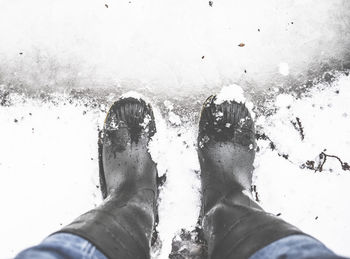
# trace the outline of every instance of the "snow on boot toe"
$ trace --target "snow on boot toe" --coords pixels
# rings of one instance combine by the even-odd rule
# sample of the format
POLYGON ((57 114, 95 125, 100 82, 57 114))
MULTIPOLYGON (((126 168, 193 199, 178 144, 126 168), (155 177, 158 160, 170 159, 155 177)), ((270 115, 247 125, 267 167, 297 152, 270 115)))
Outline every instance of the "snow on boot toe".
POLYGON ((223 142, 228 141, 245 146, 255 147, 255 134, 254 123, 248 110, 244 104, 233 101, 225 101, 219 104, 215 104, 216 96, 214 95, 208 98, 203 105, 199 126, 198 143, 200 148, 202 147, 211 140, 223 142))

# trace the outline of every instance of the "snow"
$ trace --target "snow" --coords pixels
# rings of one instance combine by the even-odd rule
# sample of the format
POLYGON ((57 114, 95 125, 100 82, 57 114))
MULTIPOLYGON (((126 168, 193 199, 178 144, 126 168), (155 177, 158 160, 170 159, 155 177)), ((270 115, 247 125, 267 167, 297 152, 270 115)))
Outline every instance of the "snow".
MULTIPOLYGON (((84 107, 84 102, 77 100, 70 103, 66 96, 56 95, 56 102, 44 102, 39 99, 28 98, 20 94, 12 93, 9 97, 13 105, 0 107, 0 167, 1 175, 0 202, 2 206, 0 217, 0 242, 4 244, 0 254, 0 258, 11 258, 23 248, 36 244, 48 235, 70 222, 79 215, 96 206, 102 201, 98 181, 97 144, 97 129, 101 128, 105 114, 101 109, 84 107)), ((347 201, 347 194, 350 172, 342 170, 339 161, 333 158, 328 158, 324 166, 324 171, 318 172, 300 167, 308 160, 314 160, 326 149, 325 153, 338 156, 345 162, 349 162, 350 134, 349 114, 350 109, 347 103, 350 97, 350 76, 341 76, 331 86, 320 84, 300 98, 294 98, 292 103, 286 101, 279 105, 274 102, 266 103, 267 106, 278 107, 276 112, 270 116, 258 115, 256 122, 258 131, 266 134, 275 145, 275 149, 271 150, 269 140, 258 140, 259 149, 255 163, 254 183, 257 187, 258 196, 264 209, 277 215, 319 239, 336 252, 346 256, 350 255, 348 234, 350 229, 347 223, 350 216, 350 208, 347 201), (300 121, 305 135, 303 140, 292 122, 296 121, 297 116, 300 121), (282 154, 288 155, 288 159, 283 158, 282 154)), ((159 202, 159 212, 160 220, 158 228, 161 244, 152 251, 153 258, 166 258, 170 252, 172 240, 182 228, 192 230, 197 222, 200 205, 200 194, 199 167, 196 151, 197 122, 191 121, 176 126, 166 120, 167 114, 163 115, 157 105, 153 103, 157 126, 157 132, 150 144, 150 150, 153 158, 157 163, 159 176, 166 174, 167 179, 160 193, 159 202)), ((285 97, 279 99, 291 99, 285 97)))
POLYGON ((173 111, 174 107, 172 103, 170 101, 166 100, 163 102, 166 108, 171 111, 172 109, 173 111))
POLYGON ((0 106, 0 201, 2 208, 0 215, 0 241, 2 245, 0 258, 11 258, 23 248, 37 243, 81 214, 99 204, 101 200, 98 178, 97 147, 97 131, 102 127, 106 112, 113 101, 121 97, 147 98, 155 110, 158 130, 149 148, 158 166, 159 175, 167 174, 167 180, 160 194, 160 222, 158 228, 162 245, 153 251, 153 258, 166 259, 171 249, 171 240, 181 228, 192 230, 197 220, 200 204, 198 164, 195 144, 199 110, 204 98, 218 92, 217 103, 232 99, 245 103, 256 122, 258 131, 266 134, 270 140, 259 139, 254 179, 262 206, 267 210, 277 214, 323 241, 338 253, 350 256, 348 219, 350 214, 346 193, 350 172, 342 170, 336 158, 328 157, 321 173, 302 167, 308 161, 323 161, 318 157, 322 153, 337 156, 345 162, 350 162, 350 114, 348 102, 350 98, 350 78, 343 75, 331 84, 320 84, 308 91, 305 82, 315 83, 349 68, 350 16, 350 1, 338 0, 280 0, 217 1, 213 4, 199 0, 187 1, 183 0, 166 2, 161 0, 125 1, 66 0, 0 1, 0 86, 0 94, 10 91, 0 106), (73 89, 79 97, 71 99, 73 89), (276 149, 271 150, 271 141, 276 149), (87 106, 84 98, 89 98, 87 106))
POLYGON ((84 116, 85 107, 61 103, 57 105, 27 100, 26 103, 18 103, 14 106, 0 107, 1 126, 0 131, 0 162, 1 180, 0 197, 1 207, 0 224, 1 230, 0 239, 3 245, 0 254, 0 258, 11 258, 23 248, 38 243, 52 232, 56 231, 79 215, 96 206, 101 200, 100 190, 96 188, 98 184, 97 143, 97 125, 101 124, 100 115, 93 111, 88 111, 84 116))
MULTIPOLYGON (((350 216, 350 207, 347 200, 348 194, 348 184, 350 180, 350 171, 343 171, 338 160, 334 158, 327 158, 323 173, 299 168, 308 160, 317 160, 320 153, 325 150, 326 154, 338 156, 344 162, 350 162, 349 148, 350 150, 350 127, 349 118, 342 115, 350 113, 348 102, 350 95, 350 76, 342 76, 331 87, 320 85, 311 91, 307 96, 292 102, 284 102, 276 113, 257 124, 276 146, 276 151, 271 151, 266 140, 258 140, 258 146, 260 147, 255 164, 256 183, 261 200, 262 205, 266 210, 276 214, 281 213, 281 217, 322 241, 330 248, 339 253, 348 256, 350 255, 348 234, 350 227, 347 221, 350 216), (292 122, 298 117, 302 125, 305 137, 302 141, 300 133, 294 127, 292 122), (288 161, 277 154, 288 154, 288 161), (284 105, 291 105, 289 109, 284 105)), ((291 100, 291 98, 280 95, 280 99, 291 100)))
POLYGON ((215 101, 216 104, 220 104, 226 101, 235 101, 239 103, 244 103, 246 100, 244 96, 244 94, 243 89, 239 86, 235 84, 234 85, 224 86, 221 90, 217 95, 215 101))
POLYGON ((202 92, 203 87, 212 89, 216 91, 224 85, 234 83, 270 87, 273 82, 271 78, 284 82, 290 78, 279 74, 275 66, 282 62, 287 63, 291 68, 289 77, 302 78, 307 70, 321 70, 322 65, 329 63, 341 67, 347 60, 350 25, 348 21, 350 16, 350 2, 342 0, 275 0, 263 1, 257 0, 241 1, 221 0, 210 7, 208 1, 197 0, 189 1, 183 0, 167 2, 160 0, 129 1, 63 0, 37 0, 33 2, 25 0, 8 1, 2 0, 0 4, 0 35, 5 35, 0 42, 0 51, 1 83, 38 89, 55 88, 107 87, 126 88, 139 91, 143 90, 153 94, 189 95, 193 92, 202 92), (236 46, 244 42, 244 47, 236 46))
POLYGON ((166 174, 166 181, 160 192, 159 202, 159 224, 157 228, 159 232, 161 243, 161 251, 157 247, 153 253, 153 258, 168 258, 171 251, 172 240, 182 228, 193 230, 199 216, 200 198, 199 192, 200 188, 199 171, 199 165, 196 152, 196 138, 194 126, 180 128, 167 125, 164 120, 160 118, 159 113, 156 113, 157 133, 152 141, 150 149, 152 157, 157 163, 158 173, 160 176, 166 174))
POLYGON ((182 123, 180 117, 173 112, 171 111, 169 111, 169 117, 168 119, 171 124, 179 126, 182 123))
POLYGON ((294 100, 293 96, 286 94, 281 94, 276 97, 275 106, 281 109, 282 108, 286 108, 292 105, 292 104, 294 100))
MULTIPOLYGON (((247 108, 249 111, 253 119, 255 119, 256 115, 254 111, 254 104, 250 101, 248 101, 244 95, 244 91, 242 87, 236 84, 231 84, 233 85, 223 86, 216 96, 216 98, 214 101, 215 104, 220 104, 226 101, 230 102, 231 101, 235 101, 239 103, 244 103, 247 108)), ((224 115, 220 112, 216 113, 217 118, 221 117, 224 115)), ((226 125, 227 128, 231 125, 226 125)))
POLYGON ((283 62, 279 64, 279 73, 284 76, 290 75, 289 74, 289 67, 288 63, 283 62))
POLYGON ((120 98, 123 99, 125 99, 131 97, 139 100, 141 99, 145 99, 145 97, 141 94, 135 91, 130 91, 124 94, 122 94, 120 98))

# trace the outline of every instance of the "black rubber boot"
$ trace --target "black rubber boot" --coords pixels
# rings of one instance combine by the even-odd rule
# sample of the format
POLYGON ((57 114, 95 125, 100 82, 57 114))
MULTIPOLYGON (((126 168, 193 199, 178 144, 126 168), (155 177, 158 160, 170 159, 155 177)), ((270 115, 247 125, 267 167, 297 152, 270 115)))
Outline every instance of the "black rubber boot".
POLYGON ((246 259, 263 247, 285 236, 296 234, 303 234, 300 230, 271 214, 264 212, 259 205, 249 198, 245 193, 251 192, 253 165, 256 145, 254 123, 248 110, 244 104, 233 101, 226 101, 216 105, 216 96, 211 96, 204 103, 200 119, 198 141, 198 153, 201 169, 202 197, 202 209, 201 214, 204 236, 208 245, 208 256, 212 259, 246 259))
POLYGON ((100 178, 102 194, 105 199, 102 205, 84 214, 60 231, 76 234, 90 241, 109 258, 127 259, 150 258, 150 246, 153 228, 155 222, 156 212, 157 186, 156 182, 157 176, 156 164, 152 160, 148 150, 148 143, 156 131, 154 117, 151 107, 142 100, 131 98, 124 98, 114 103, 107 114, 100 143, 100 178))

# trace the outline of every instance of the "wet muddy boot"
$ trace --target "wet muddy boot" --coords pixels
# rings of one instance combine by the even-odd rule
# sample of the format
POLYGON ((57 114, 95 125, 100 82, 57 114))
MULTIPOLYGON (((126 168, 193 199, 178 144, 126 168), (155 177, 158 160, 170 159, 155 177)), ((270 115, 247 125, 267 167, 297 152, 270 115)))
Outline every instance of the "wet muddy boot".
POLYGON ((252 181, 253 163, 255 156, 255 133, 254 124, 248 110, 244 104, 233 101, 226 101, 222 103, 216 103, 216 96, 211 96, 204 103, 200 119, 198 141, 198 154, 201 170, 202 196, 202 208, 201 213, 203 233, 208 246, 208 256, 212 259, 243 259, 248 258, 258 250, 279 239, 294 234, 301 234, 300 230, 271 214, 264 212, 259 205, 250 198, 252 181))
POLYGON ((100 181, 104 202, 99 206, 76 219, 73 223, 63 228, 60 232, 66 232, 78 235, 88 240, 109 258, 127 259, 150 258, 150 245, 156 214, 157 187, 156 182, 157 173, 156 166, 151 157, 148 150, 148 144, 156 129, 152 108, 142 100, 131 98, 124 98, 114 103, 107 114, 100 142, 100 181))

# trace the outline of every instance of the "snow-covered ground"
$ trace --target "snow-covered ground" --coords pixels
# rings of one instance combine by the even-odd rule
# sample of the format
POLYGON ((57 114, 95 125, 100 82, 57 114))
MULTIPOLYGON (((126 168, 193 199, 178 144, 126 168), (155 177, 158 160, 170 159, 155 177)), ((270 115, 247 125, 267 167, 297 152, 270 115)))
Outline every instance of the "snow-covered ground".
POLYGON ((225 87, 222 97, 242 92, 232 88, 233 84, 240 85, 256 116, 259 149, 257 153, 255 175, 256 195, 264 208, 295 224, 320 239, 337 252, 350 256, 348 219, 350 212, 346 193, 350 175, 346 162, 350 163, 350 108, 347 102, 350 96, 350 78, 343 73, 350 69, 350 0, 251 0, 243 1, 221 0, 141 0, 32 0, 0 0, 0 205, 0 258, 10 258, 23 248, 40 242, 44 237, 68 223, 80 214, 98 205, 101 201, 98 177, 97 136, 109 105, 126 91, 137 91, 150 99, 157 112, 157 133, 152 144, 152 155, 158 163, 159 173, 168 175, 160 195, 160 220, 158 228, 162 245, 154 251, 154 258, 167 258, 171 248, 171 240, 182 227, 190 231, 196 223, 200 204, 199 187, 199 168, 196 152, 196 140, 198 116, 201 104, 208 95, 225 87))
MULTIPOLYGON (((44 101, 40 98, 32 98, 11 91, 0 108, 0 202, 1 206, 0 223, 0 258, 10 258, 25 247, 36 244, 49 234, 71 221, 80 214, 98 205, 101 201, 98 178, 97 143, 97 133, 103 122, 106 106, 95 107, 87 105, 83 98, 73 99, 63 94, 51 95, 52 99, 44 101)), ((318 167, 319 153, 338 156, 343 162, 350 162, 350 107, 348 103, 350 96, 350 77, 342 74, 332 85, 319 84, 297 99, 291 94, 276 94, 277 98, 265 103, 267 109, 276 111, 270 115, 256 114, 257 132, 266 135, 258 140, 259 149, 255 164, 255 180, 257 195, 263 207, 267 210, 294 224, 322 241, 337 253, 349 256, 350 228, 348 222, 350 215, 348 188, 350 181, 350 171, 342 170, 340 162, 336 158, 328 157, 321 172, 301 167, 308 161, 315 161, 314 168, 318 167)), ((199 190, 200 186, 196 150, 197 116, 199 112, 183 115, 176 104, 168 100, 162 105, 154 104, 156 110, 158 132, 152 143, 152 155, 158 163, 159 174, 167 174, 167 180, 160 193, 160 221, 158 229, 163 246, 155 252, 154 258, 167 258, 171 249, 171 240, 181 228, 192 230, 196 223, 200 204, 199 190)))
POLYGON ((349 239, 350 228, 348 221, 350 214, 350 205, 348 197, 350 178, 350 167, 343 169, 337 158, 327 157, 321 172, 300 167, 308 161, 315 161, 315 168, 325 160, 318 156, 323 152, 328 155, 334 155, 341 159, 343 163, 350 163, 350 108, 349 104, 350 92, 350 76, 343 76, 331 86, 320 85, 313 89, 307 96, 297 100, 290 96, 282 95, 277 96, 277 113, 271 116, 258 118, 258 124, 275 145, 275 151, 271 150, 269 141, 261 140, 257 142, 261 149, 257 156, 255 173, 257 186, 262 206, 267 210, 277 214, 281 213, 281 217, 294 224, 322 241, 333 250, 341 254, 350 256, 349 239), (303 130, 303 141, 300 131, 298 119, 303 130), (288 155, 288 160, 282 157, 288 155))

